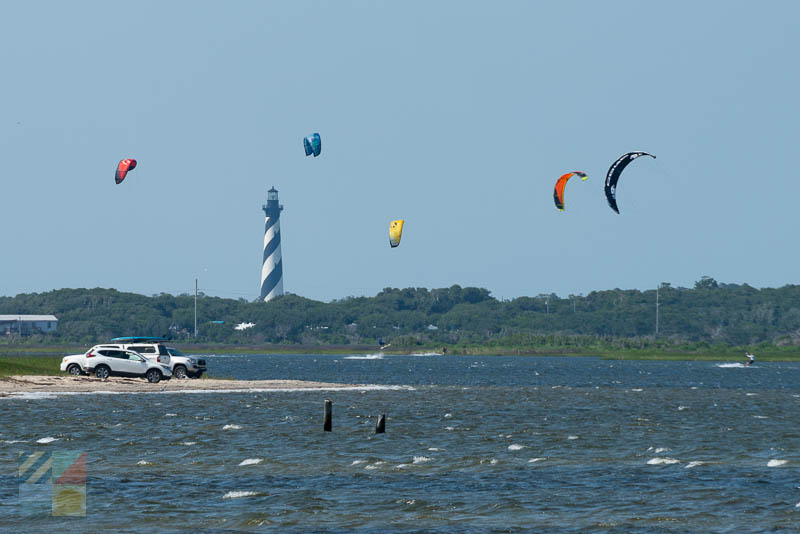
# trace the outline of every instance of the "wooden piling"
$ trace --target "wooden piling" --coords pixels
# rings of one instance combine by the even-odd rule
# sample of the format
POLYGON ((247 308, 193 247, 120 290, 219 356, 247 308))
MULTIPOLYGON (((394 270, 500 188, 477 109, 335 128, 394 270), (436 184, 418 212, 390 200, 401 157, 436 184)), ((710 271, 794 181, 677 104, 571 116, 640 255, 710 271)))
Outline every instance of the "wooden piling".
POLYGON ((381 414, 378 418, 376 425, 375 433, 380 434, 385 433, 385 414, 381 414))
POLYGON ((324 402, 324 411, 323 426, 323 430, 328 432, 332 431, 332 401, 327 399, 324 402))

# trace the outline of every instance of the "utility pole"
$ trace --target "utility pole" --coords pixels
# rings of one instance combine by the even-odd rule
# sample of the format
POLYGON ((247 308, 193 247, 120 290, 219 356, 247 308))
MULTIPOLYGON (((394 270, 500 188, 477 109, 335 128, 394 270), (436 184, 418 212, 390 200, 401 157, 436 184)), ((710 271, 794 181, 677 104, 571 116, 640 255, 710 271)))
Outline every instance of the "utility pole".
POLYGON ((197 328, 197 307, 198 285, 198 280, 196 277, 195 282, 195 289, 194 312, 194 337, 196 338, 198 333, 197 328))
POLYGON ((656 298, 656 318, 655 333, 655 337, 657 338, 659 334, 659 305, 660 307, 659 298, 659 294, 660 286, 660 282, 657 287, 656 298))

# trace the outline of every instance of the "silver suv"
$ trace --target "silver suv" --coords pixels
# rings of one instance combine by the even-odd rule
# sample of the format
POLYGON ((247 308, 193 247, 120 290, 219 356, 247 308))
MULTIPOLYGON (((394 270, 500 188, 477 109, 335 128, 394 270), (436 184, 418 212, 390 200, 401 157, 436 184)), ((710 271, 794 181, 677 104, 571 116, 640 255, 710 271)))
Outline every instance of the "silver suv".
POLYGON ((170 369, 174 378, 199 378, 206 370, 206 359, 183 355, 178 349, 164 345, 165 338, 149 337, 124 337, 112 339, 113 344, 104 344, 103 347, 111 347, 136 351, 147 358, 152 359, 161 356, 168 356, 170 369))

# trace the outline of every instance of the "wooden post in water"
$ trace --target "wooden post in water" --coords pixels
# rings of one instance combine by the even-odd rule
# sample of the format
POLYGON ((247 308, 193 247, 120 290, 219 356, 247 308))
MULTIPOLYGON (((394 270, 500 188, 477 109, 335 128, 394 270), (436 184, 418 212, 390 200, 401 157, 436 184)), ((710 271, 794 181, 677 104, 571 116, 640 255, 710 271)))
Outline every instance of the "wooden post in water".
POLYGON ((376 425, 375 433, 380 434, 385 433, 385 414, 381 414, 378 418, 376 425))
POLYGON ((327 399, 324 402, 324 409, 323 430, 329 432, 332 430, 332 401, 327 399))

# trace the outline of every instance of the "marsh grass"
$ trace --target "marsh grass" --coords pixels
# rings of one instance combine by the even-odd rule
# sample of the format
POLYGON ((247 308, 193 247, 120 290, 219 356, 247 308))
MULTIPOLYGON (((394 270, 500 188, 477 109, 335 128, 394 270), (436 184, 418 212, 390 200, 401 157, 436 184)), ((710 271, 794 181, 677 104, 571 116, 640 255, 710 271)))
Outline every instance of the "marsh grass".
MULTIPOLYGON (((745 350, 755 353, 757 361, 800 361, 800 347, 755 346, 751 347, 733 347, 631 348, 616 349, 605 347, 579 348, 574 347, 506 345, 456 345, 447 345, 447 356, 467 355, 476 356, 509 355, 531 356, 600 357, 606 359, 629 360, 696 361, 746 362, 745 350)), ((58 374, 61 356, 86 352, 86 347, 74 346, 48 346, 0 345, 0 377, 16 374, 58 374)), ((186 354, 204 355, 223 354, 303 354, 314 355, 365 354, 379 351, 375 346, 339 346, 235 345, 196 345, 186 344, 179 347, 186 354)), ((442 344, 410 347, 392 347, 380 352, 387 354, 400 355, 418 352, 441 352, 442 344)), ((227 378, 204 374, 203 378, 223 379, 227 378)))
POLYGON ((8 356, 4 355, 0 357, 0 377, 6 377, 16 375, 58 375, 62 374, 60 370, 62 356, 8 356))

